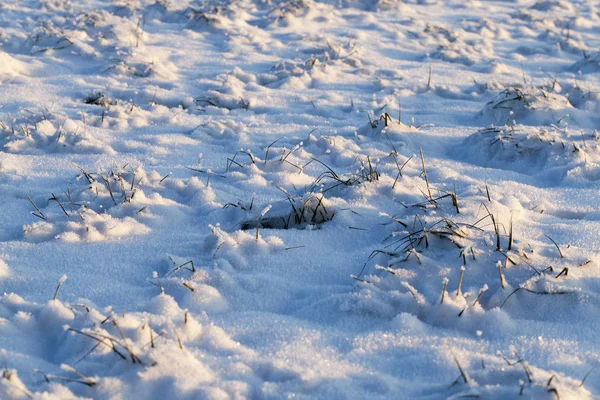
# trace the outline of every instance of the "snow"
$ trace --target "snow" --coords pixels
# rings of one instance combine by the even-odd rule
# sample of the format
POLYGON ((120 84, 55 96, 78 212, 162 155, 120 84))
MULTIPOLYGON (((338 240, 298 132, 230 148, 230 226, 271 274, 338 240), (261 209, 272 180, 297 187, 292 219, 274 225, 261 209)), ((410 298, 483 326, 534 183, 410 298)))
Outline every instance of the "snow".
POLYGON ((427 399, 466 398, 583 399, 600 397, 600 307, 600 211, 599 95, 600 91, 600 7, 592 0, 507 1, 369 0, 156 0, 5 0, 0 9, 0 399, 322 398, 427 399))

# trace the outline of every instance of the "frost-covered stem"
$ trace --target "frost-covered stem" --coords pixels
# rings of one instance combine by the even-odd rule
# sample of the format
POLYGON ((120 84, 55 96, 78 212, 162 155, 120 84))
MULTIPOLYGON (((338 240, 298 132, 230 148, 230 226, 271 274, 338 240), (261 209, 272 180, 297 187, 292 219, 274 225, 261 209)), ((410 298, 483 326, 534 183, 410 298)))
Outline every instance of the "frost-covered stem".
POLYGON ((153 330, 149 322, 148 324, 150 337, 151 347, 154 348, 155 348, 155 344, 154 339, 153 330))
POLYGON ((63 274, 61 278, 60 278, 54 294, 53 299, 54 300, 56 300, 58 293, 61 287, 66 280, 67 279, 67 275, 65 274, 63 274))
POLYGON ((502 289, 505 289, 505 280, 503 272, 503 268, 501 263, 502 262, 498 261, 497 266, 499 273, 500 282, 502 289))
POLYGON ((447 277, 443 279, 443 289, 442 291, 440 304, 442 304, 444 302, 446 290, 447 290, 448 281, 449 281, 447 277))
POLYGON ((484 354, 484 345, 482 337, 483 333, 481 330, 477 330, 477 332, 476 333, 479 338, 480 346, 480 355, 481 365, 482 369, 485 369, 484 354))
POLYGON ((457 289, 456 294, 456 296, 459 296, 461 292, 462 283, 465 270, 465 267, 463 266, 461 266, 461 271, 460 275, 457 289))
POLYGON ((259 239, 259 230, 261 222, 261 221, 265 214, 270 210, 272 206, 270 205, 269 205, 265 207, 259 216, 257 223, 256 232, 256 241, 260 240, 259 239))
POLYGON ((429 64, 428 78, 427 87, 429 90, 431 87, 432 70, 431 59, 428 58, 429 64))
POLYGON ((484 292, 487 291, 488 287, 488 285, 486 284, 481 288, 483 289, 480 289, 479 293, 472 306, 475 306, 479 301, 484 292))
POLYGON ((425 165, 424 157, 423 152, 421 147, 420 149, 420 153, 422 164, 423 172, 427 187, 429 199, 431 200, 432 198, 431 190, 430 189, 428 177, 427 172, 425 165))

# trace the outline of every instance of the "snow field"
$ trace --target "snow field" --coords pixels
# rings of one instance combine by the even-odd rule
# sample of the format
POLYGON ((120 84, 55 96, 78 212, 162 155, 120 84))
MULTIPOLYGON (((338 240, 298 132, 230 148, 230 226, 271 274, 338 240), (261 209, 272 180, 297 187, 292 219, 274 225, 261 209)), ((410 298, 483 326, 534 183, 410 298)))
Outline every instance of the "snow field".
POLYGON ((123 1, 9 0, 0 4, 0 275, 1 399, 253 398, 481 398, 580 399, 600 396, 598 320, 600 160, 598 126, 600 10, 593 0, 438 1, 352 0, 123 1))

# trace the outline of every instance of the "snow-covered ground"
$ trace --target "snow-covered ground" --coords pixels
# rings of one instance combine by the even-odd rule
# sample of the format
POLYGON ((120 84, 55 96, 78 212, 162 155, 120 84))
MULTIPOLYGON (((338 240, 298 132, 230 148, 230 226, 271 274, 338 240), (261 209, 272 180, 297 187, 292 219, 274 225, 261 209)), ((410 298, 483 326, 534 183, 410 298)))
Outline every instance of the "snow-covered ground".
POLYGON ((0 399, 134 399, 323 398, 415 399, 476 398, 573 399, 600 398, 600 133, 600 6, 596 0, 291 0, 88 0, 3 0, 0 4, 0 380, 0 399))

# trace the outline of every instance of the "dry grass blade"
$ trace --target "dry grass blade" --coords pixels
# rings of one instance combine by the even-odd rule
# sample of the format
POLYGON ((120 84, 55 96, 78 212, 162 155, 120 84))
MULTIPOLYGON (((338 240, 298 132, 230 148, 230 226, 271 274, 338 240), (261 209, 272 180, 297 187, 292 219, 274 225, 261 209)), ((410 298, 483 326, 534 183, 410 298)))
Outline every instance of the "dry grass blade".
POLYGON ((162 178, 159 182, 160 183, 161 183, 166 180, 166 179, 172 175, 172 173, 170 172, 163 177, 162 178))
POLYGON ((559 397, 558 389, 554 388, 550 388, 546 391, 549 393, 553 393, 554 397, 558 400, 560 400, 560 395, 559 397))
POLYGON ((172 325, 171 323, 171 328, 172 328, 178 343, 180 350, 184 350, 184 347, 180 337, 176 328, 173 323, 172 325))
POLYGON ((448 278, 444 278, 443 281, 443 287, 441 297, 440 304, 443 304, 445 297, 445 295, 447 290, 448 280, 449 282, 448 278))
POLYGON ((271 143, 266 149, 265 154, 265 158, 264 163, 266 164, 268 159, 268 155, 271 147, 279 141, 283 139, 284 138, 279 138, 271 143))
POLYGON ((451 193, 450 196, 452 200, 453 205, 455 208, 457 214, 460 214, 460 211, 458 201, 458 195, 457 197, 456 193, 451 193))
POLYGON ((32 215, 44 220, 48 220, 47 219, 45 216, 37 206, 28 194, 26 194, 27 199, 28 199, 35 209, 36 209, 37 213, 32 212, 32 215))
POLYGON ((58 293, 60 289, 63 284, 67 279, 67 275, 65 274, 63 274, 59 280, 58 284, 55 291, 53 298, 53 300, 56 300, 58 293))
POLYGON ((81 172, 88 182, 90 184, 94 182, 95 180, 92 175, 87 172, 82 168, 78 166, 75 167, 81 172))
POLYGON ((582 387, 585 383, 586 380, 589 376, 600 364, 600 363, 596 363, 584 376, 582 379, 582 380, 579 385, 579 387, 582 387))
POLYGON ((98 343, 92 347, 92 348, 76 361, 75 360, 74 365, 76 365, 80 362, 84 360, 85 358, 99 347, 101 343, 99 341, 98 343))
POLYGON ((427 188, 429 199, 430 200, 432 200, 433 199, 430 188, 429 181, 425 164, 423 152, 421 147, 420 149, 420 153, 422 164, 423 172, 425 181, 426 181, 427 188))
POLYGON ((456 296, 459 296, 461 293, 461 289, 464 275, 465 271, 465 268, 466 267, 462 266, 458 284, 456 294, 456 296))
POLYGON ((259 238, 259 230, 261 225, 261 221, 265 214, 270 210, 272 206, 271 205, 267 205, 261 212, 257 221, 256 232, 255 237, 258 242, 259 238))
POLYGON ((186 166, 185 168, 193 171, 203 173, 208 173, 204 170, 199 168, 195 168, 186 166))
POLYGON ((408 228, 408 225, 400 220, 400 219, 394 217, 384 213, 379 215, 384 216, 401 225, 405 228, 408 228))
POLYGON ((456 356, 454 352, 450 349, 453 359, 457 366, 457 368, 458 368, 464 383, 467 384, 469 381, 468 376, 462 367, 456 356))
POLYGON ((287 247, 283 250, 290 250, 302 248, 306 247, 305 245, 302 245, 298 246, 287 247))
POLYGON ((431 87, 432 74, 432 70, 431 59, 429 59, 429 63, 428 74, 427 88, 430 89, 431 87))
POLYGON ((50 193, 52 194, 52 197, 48 200, 51 201, 55 201, 59 206, 62 210, 64 214, 68 217, 69 217, 69 215, 65 208, 64 208, 62 204, 58 198, 54 193, 50 193))
POLYGON ((141 360, 135 355, 131 349, 123 332, 118 324, 116 319, 114 315, 112 317, 113 326, 114 325, 122 339, 124 347, 129 354, 131 358, 132 363, 136 363, 143 364, 141 360))
POLYGON ((315 158, 311 157, 311 160, 315 161, 325 167, 330 172, 332 177, 336 180, 339 180, 339 176, 327 165, 321 161, 315 158))
MULTIPOLYGON (((526 374, 529 383, 533 383, 533 375, 526 361, 517 354, 517 361, 512 362, 508 360, 503 354, 502 357, 509 367, 510 366, 514 366, 518 364, 521 364, 526 374)), ((547 383, 549 384, 551 380, 547 383)))
POLYGON ((114 197, 112 189, 110 183, 107 178, 105 178, 101 173, 100 175, 101 180, 102 178, 103 183, 108 191, 110 196, 112 200, 114 205, 117 205, 117 203, 114 197))
POLYGON ((165 277, 167 277, 178 271, 182 269, 185 269, 192 272, 192 273, 196 271, 193 260, 190 260, 176 267, 165 275, 165 277), (186 267, 189 265, 190 265, 190 267, 186 267))
POLYGON ((499 251, 501 250, 500 232, 500 228, 499 224, 494 216, 485 204, 482 204, 488 213, 488 215, 492 221, 493 227, 494 227, 494 231, 496 238, 496 250, 499 251))
POLYGON ((85 336, 94 340, 98 342, 98 345, 102 344, 103 345, 109 348, 124 360, 126 360, 126 356, 116 349, 111 338, 107 337, 101 337, 103 336, 98 337, 94 335, 81 331, 71 327, 69 327, 68 330, 81 335, 85 336), (105 340, 109 340, 110 344, 106 343, 105 340))
POLYGON ((90 387, 95 385, 97 382, 93 379, 83 374, 74 368, 66 364, 61 364, 61 369, 71 372, 72 372, 79 376, 84 381, 77 381, 80 383, 85 384, 90 387))
POLYGON ((509 251, 512 250, 513 240, 513 214, 511 213, 509 229, 509 241, 507 250, 509 251))
POLYGON ((501 309, 504 306, 511 296, 512 296, 516 293, 522 290, 527 292, 529 293, 541 295, 564 295, 569 294, 572 292, 564 291, 558 291, 554 292, 544 291, 536 291, 529 289, 521 287, 519 287, 509 294, 505 300, 504 300, 500 306, 501 309))
POLYGON ((477 297, 476 298, 472 305, 474 307, 480 300, 482 296, 488 289, 488 287, 486 283, 480 290, 477 297))
POLYGON ((148 324, 149 331, 150 337, 150 341, 152 349, 153 348, 155 348, 154 335, 153 330, 150 324, 148 324))
POLYGON ((396 177, 392 186, 392 189, 394 189, 399 179, 402 175, 402 171, 409 161, 411 161, 414 156, 413 154, 412 156, 405 161, 398 169, 398 173, 396 177))
POLYGON ((532 269, 533 269, 535 273, 539 276, 541 275, 541 272, 528 261, 527 261, 525 253, 520 253, 522 254, 519 254, 521 261, 522 261, 526 264, 532 269))
POLYGON ((558 245, 550 236, 546 235, 545 235, 555 246, 557 249, 561 258, 564 258, 564 256, 559 246, 558 245))
POLYGON ((351 274, 350 277, 355 280, 360 281, 358 282, 371 283, 368 281, 363 279, 358 276, 351 274))
POLYGON ((10 383, 12 388, 16 389, 28 398, 33 400, 34 396, 25 388, 22 388, 11 379, 12 378, 12 374, 5 365, 5 369, 2 374, 1 378, 6 380, 6 382, 10 383))
POLYGON ((39 370, 34 370, 34 373, 37 373, 43 375, 44 379, 48 384, 52 381, 50 380, 54 380, 72 383, 78 383, 83 384, 90 387, 95 385, 97 383, 94 381, 89 381, 85 380, 66 377, 59 376, 50 374, 46 374, 39 370))
POLYGON ((570 268, 567 267, 563 268, 559 274, 555 277, 556 279, 559 278, 559 277, 564 275, 566 277, 568 275, 569 269, 570 268))

